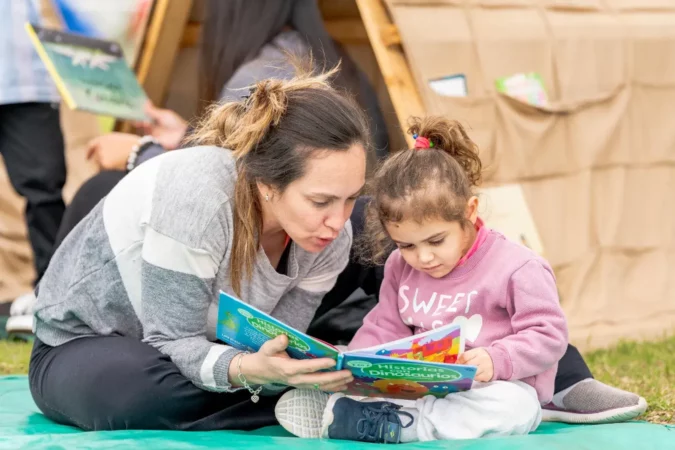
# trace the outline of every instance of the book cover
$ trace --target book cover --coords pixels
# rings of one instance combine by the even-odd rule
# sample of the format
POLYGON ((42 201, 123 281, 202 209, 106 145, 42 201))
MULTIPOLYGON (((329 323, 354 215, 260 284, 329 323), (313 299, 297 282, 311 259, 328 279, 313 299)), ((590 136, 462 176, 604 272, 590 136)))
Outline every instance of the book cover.
POLYGON ((44 28, 27 23, 26 29, 37 51, 55 82, 64 102, 71 108, 124 119, 137 120, 147 120, 144 110, 147 97, 127 63, 120 47, 117 43, 44 28))
POLYGON ((101 39, 113 40, 119 43, 128 63, 133 66, 140 53, 145 33, 151 17, 154 0, 129 0, 101 1, 95 2, 91 0, 50 0, 54 12, 63 26, 64 31, 101 39))
POLYGON ((457 74, 430 80, 428 81, 429 87, 436 93, 443 96, 452 97, 467 97, 468 91, 466 77, 464 74, 457 74))
POLYGON ((469 390, 472 385, 477 368, 473 366, 413 360, 409 361, 396 358, 358 353, 346 353, 343 357, 343 368, 351 370, 355 380, 348 385, 348 389, 343 393, 357 396, 408 399, 412 400, 429 395, 442 398, 450 393, 469 390))
POLYGON ((476 372, 476 366, 454 364, 465 347, 460 326, 452 324, 433 330, 376 346, 352 351, 342 352, 333 346, 299 331, 222 291, 219 297, 218 319, 216 334, 218 339, 238 349, 255 352, 268 340, 284 333, 289 338, 288 355, 296 359, 322 358, 326 357, 336 360, 335 370, 349 369, 355 377, 348 387, 347 394, 361 396, 413 399, 429 395, 441 397, 451 393, 470 389, 476 372))
POLYGON ((339 350, 331 345, 309 336, 281 322, 267 314, 221 291, 219 298, 218 320, 216 334, 218 339, 238 349, 255 352, 268 340, 276 337, 281 334, 287 335, 289 343, 287 352, 291 358, 297 359, 330 358, 338 361, 339 350))
POLYGON ((521 73, 497 79, 495 83, 497 91, 518 99, 526 103, 536 106, 548 106, 548 98, 543 79, 540 74, 533 72, 531 73, 521 73))

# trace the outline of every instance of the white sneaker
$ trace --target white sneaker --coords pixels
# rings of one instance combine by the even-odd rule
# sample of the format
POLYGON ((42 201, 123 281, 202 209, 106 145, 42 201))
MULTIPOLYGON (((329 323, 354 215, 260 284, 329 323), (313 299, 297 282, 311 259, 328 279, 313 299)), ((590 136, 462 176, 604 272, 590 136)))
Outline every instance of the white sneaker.
MULTIPOLYGON (((320 438, 327 427, 324 426, 324 411, 331 396, 323 391, 304 389, 293 389, 282 395, 275 407, 275 415, 281 426, 291 433, 299 437, 306 438, 320 438)), ((342 394, 334 394, 334 396, 338 396, 345 397, 342 394)))
POLYGON ((15 316, 32 315, 34 306, 37 301, 34 291, 32 291, 16 298, 12 303, 10 307, 10 316, 15 316))
POLYGON ((9 333, 33 333, 33 316, 29 314, 30 315, 25 315, 11 316, 7 319, 6 326, 6 331, 9 333))

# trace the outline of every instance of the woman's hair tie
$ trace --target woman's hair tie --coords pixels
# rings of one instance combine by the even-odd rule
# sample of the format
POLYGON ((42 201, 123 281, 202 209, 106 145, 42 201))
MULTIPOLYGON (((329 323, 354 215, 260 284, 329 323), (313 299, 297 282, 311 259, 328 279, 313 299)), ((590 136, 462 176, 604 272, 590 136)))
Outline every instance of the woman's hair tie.
POLYGON ((413 134, 413 138, 415 139, 414 149, 420 150, 425 149, 429 149, 434 147, 434 143, 427 138, 422 136, 420 136, 417 134, 413 134))
POLYGON ((251 98, 254 94, 257 88, 257 86, 253 86, 249 88, 249 92, 248 95, 242 96, 240 97, 243 101, 244 106, 247 110, 249 108, 252 102, 251 98))

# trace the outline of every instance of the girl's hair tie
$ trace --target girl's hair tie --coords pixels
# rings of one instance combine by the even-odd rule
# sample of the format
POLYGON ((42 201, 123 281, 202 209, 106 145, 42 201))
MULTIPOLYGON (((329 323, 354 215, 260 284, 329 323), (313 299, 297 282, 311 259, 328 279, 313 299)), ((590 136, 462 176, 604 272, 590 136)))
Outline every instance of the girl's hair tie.
POLYGON ((429 149, 434 147, 434 143, 427 138, 422 136, 420 136, 417 134, 413 134, 413 138, 415 139, 414 149, 420 150, 425 149, 429 149))

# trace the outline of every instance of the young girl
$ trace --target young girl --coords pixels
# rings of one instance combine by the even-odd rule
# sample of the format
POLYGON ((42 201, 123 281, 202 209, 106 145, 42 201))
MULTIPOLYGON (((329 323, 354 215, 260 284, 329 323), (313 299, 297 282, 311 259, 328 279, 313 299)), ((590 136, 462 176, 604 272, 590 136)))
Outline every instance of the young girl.
POLYGON ((459 363, 478 366, 474 386, 470 391, 450 394, 444 399, 427 396, 414 402, 357 400, 340 393, 329 395, 319 391, 303 389, 290 391, 277 402, 276 415, 282 426, 297 436, 394 443, 443 439, 467 439, 488 436, 521 435, 535 430, 541 421, 541 405, 552 401, 557 363, 567 347, 567 330, 565 318, 559 304, 554 274, 546 261, 525 247, 486 227, 478 216, 478 199, 471 190, 480 182, 481 163, 475 146, 459 123, 442 118, 430 117, 422 120, 415 119, 410 130, 416 138, 414 149, 400 152, 390 157, 377 172, 372 183, 373 198, 369 206, 368 235, 375 260, 387 256, 392 242, 397 248, 387 259, 379 303, 368 315, 349 346, 350 350, 377 345, 452 323, 461 324, 467 350, 457 359, 459 363))

